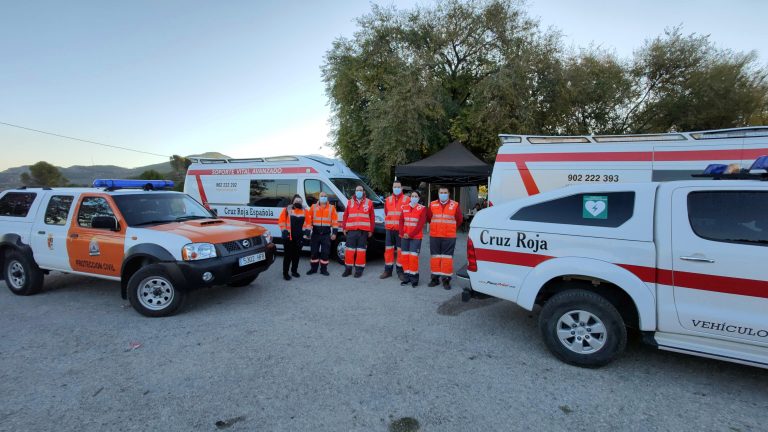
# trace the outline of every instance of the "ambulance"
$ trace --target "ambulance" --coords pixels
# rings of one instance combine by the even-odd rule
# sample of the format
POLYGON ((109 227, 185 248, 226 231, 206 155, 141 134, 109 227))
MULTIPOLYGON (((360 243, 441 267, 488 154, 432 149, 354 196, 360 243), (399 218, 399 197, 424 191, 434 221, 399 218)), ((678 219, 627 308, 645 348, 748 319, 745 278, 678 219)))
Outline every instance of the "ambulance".
MULTIPOLYGON (((357 186, 363 186, 367 197, 373 201, 375 214, 375 232, 368 248, 378 252, 384 250, 384 201, 365 182, 340 160, 311 155, 307 156, 283 156, 242 159, 231 159, 193 158, 185 179, 184 191, 223 218, 254 223, 264 226, 270 231, 276 244, 281 248, 282 239, 278 224, 279 215, 292 201, 295 194, 302 196, 307 207, 317 202, 320 191, 326 192, 330 203, 336 206, 340 223, 349 198, 353 196, 357 186)), ((339 235, 332 246, 338 262, 343 263, 346 243, 343 235, 339 235)))
POLYGON ((768 127, 749 127, 693 132, 627 135, 536 136, 500 134, 501 146, 497 155, 489 187, 489 204, 495 205, 571 185, 603 183, 635 183, 690 179, 692 174, 697 173, 710 164, 735 164, 731 169, 748 168, 757 157, 768 154, 768 127))

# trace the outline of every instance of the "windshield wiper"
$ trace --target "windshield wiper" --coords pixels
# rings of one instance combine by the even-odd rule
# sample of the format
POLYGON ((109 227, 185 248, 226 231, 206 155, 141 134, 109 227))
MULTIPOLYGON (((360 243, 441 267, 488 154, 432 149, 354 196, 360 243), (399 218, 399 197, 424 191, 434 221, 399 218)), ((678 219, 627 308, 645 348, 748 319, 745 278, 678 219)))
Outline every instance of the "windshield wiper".
POLYGON ((210 216, 192 215, 188 215, 184 216, 176 217, 175 221, 182 221, 200 219, 207 219, 211 218, 210 216))
POLYGON ((153 220, 149 221, 146 221, 131 225, 134 226, 140 226, 154 224, 163 224, 175 222, 174 220, 153 220))

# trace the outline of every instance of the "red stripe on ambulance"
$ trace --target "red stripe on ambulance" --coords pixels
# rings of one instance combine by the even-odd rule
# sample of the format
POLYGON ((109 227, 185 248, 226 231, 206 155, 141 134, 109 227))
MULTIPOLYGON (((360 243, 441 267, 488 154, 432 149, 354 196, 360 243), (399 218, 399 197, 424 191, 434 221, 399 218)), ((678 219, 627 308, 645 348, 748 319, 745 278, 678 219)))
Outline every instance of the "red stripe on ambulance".
POLYGON ((235 168, 213 169, 205 169, 189 170, 187 174, 196 176, 205 175, 231 176, 240 175, 248 175, 271 174, 277 175, 282 174, 314 174, 318 171, 311 167, 265 167, 263 168, 235 168))

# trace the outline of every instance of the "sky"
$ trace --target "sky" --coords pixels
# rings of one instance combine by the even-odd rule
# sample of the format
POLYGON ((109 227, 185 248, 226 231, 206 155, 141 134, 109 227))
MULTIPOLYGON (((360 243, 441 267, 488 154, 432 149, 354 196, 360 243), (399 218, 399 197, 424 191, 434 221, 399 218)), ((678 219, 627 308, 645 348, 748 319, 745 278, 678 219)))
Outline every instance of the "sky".
MULTIPOLYGON (((236 158, 293 154, 334 154, 329 146, 330 112, 320 69, 325 55, 336 38, 353 36, 356 18, 370 11, 371 2, 354 0, 265 2, 248 0, 209 1, 191 0, 111 0, 27 1, 0 0, 0 123, 8 123, 146 152, 138 153, 79 142, 0 125, 0 170, 44 160, 59 166, 109 164, 132 167, 164 162, 169 154, 190 155, 214 150, 236 158)), ((768 27, 762 22, 768 14, 768 2, 743 0, 726 1, 654 0, 528 0, 525 9, 545 27, 560 30, 569 49, 595 45, 627 58, 647 40, 661 34, 665 28, 681 24, 685 33, 709 34, 718 46, 739 51, 757 50, 761 64, 768 64, 768 27)), ((404 9, 432 3, 428 1, 392 0, 376 3, 404 9)))

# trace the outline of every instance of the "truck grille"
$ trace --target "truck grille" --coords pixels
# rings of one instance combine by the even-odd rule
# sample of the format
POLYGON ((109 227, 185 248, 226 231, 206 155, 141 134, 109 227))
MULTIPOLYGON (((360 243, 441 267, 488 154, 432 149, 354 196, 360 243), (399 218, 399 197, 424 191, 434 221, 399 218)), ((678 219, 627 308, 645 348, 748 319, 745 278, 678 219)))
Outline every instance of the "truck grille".
POLYGON ((227 242, 221 244, 228 253, 231 254, 249 250, 256 248, 262 244, 262 237, 253 237, 255 238, 250 238, 227 242))

